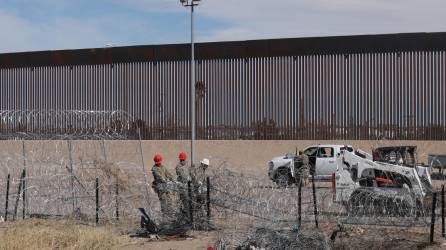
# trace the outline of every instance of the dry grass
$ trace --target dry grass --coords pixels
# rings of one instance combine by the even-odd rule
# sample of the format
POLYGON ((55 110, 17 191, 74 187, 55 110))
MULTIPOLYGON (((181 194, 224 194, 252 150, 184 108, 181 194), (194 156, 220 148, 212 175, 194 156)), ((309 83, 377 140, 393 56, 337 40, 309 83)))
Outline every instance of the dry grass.
POLYGON ((128 236, 119 235, 113 228, 105 226, 96 227, 85 225, 81 225, 75 222, 69 221, 28 220, 11 223, 4 223, 6 229, 0 229, 0 249, 49 249, 114 249, 129 243, 130 241, 128 236))

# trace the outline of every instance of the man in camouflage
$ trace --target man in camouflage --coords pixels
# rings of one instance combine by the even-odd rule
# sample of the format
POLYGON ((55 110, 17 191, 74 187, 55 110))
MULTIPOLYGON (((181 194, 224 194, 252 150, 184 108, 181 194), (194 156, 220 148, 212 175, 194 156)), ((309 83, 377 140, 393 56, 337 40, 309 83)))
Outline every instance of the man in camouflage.
POLYGON ((301 158, 302 162, 301 171, 301 175, 303 182, 304 186, 306 186, 308 182, 310 168, 309 164, 309 160, 308 156, 301 151, 299 151, 299 157, 301 158))
POLYGON ((157 194, 159 198, 161 206, 161 210, 163 215, 163 219, 167 222, 169 222, 173 219, 172 204, 172 191, 168 187, 168 183, 174 181, 172 175, 168 171, 162 164, 162 156, 157 154, 154 158, 155 165, 152 168, 152 172, 154 179, 153 184, 152 182, 152 187, 157 194))
POLYGON ((207 159, 203 159, 198 167, 194 168, 194 170, 192 176, 192 181, 195 187, 196 186, 202 186, 206 181, 206 171, 209 166, 209 160, 207 159))
POLYGON ((188 182, 191 181, 191 171, 190 167, 187 163, 187 155, 184 151, 179 154, 179 162, 175 168, 177 176, 177 181, 179 185, 180 206, 179 210, 182 217, 183 218, 188 218, 189 205, 188 190, 188 182))
POLYGON ((192 180, 194 193, 194 197, 196 202, 194 206, 194 218, 196 218, 196 227, 204 229, 207 225, 206 214, 206 182, 207 176, 206 171, 209 166, 209 159, 203 159, 198 167, 195 167, 192 172, 192 180))

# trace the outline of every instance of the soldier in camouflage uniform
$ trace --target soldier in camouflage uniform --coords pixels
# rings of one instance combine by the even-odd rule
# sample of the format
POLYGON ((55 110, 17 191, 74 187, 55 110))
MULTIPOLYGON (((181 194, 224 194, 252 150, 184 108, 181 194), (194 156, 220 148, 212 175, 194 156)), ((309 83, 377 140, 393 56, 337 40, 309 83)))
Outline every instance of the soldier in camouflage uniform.
POLYGON ((179 154, 179 158, 180 162, 179 162, 176 167, 177 181, 179 186, 180 206, 179 210, 182 217, 183 218, 188 218, 189 205, 188 192, 188 182, 191 181, 191 171, 190 167, 187 163, 187 155, 184 151, 179 154))
POLYGON ((163 214, 163 218, 166 222, 170 222, 173 218, 172 197, 172 191, 168 189, 168 182, 174 181, 172 175, 168 171, 162 164, 162 155, 155 155, 154 160, 155 164, 152 168, 152 172, 154 179, 152 186, 154 190, 158 195, 160 202, 161 206, 161 210, 163 214))
POLYGON ((195 201, 194 208, 194 216, 196 223, 197 221, 196 227, 205 229, 204 228, 206 225, 206 188, 206 180, 207 176, 206 171, 209 166, 209 159, 203 159, 198 167, 195 167, 192 172, 192 179, 194 194, 195 201))
POLYGON ((309 164, 309 160, 308 156, 301 151, 299 151, 299 157, 301 157, 302 161, 301 174, 304 185, 305 186, 307 185, 308 181, 310 168, 309 164))

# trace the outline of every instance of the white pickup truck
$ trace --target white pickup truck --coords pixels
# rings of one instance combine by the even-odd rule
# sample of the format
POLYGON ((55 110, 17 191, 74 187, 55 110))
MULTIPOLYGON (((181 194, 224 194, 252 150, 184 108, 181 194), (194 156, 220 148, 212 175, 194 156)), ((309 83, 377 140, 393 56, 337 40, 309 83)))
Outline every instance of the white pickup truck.
MULTIPOLYGON (((330 179, 333 173, 336 173, 337 165, 336 157, 340 154, 341 150, 346 150, 350 152, 354 151, 353 147, 349 145, 315 145, 304 148, 303 153, 309 157, 310 173, 315 172, 315 179, 330 179)), ((294 160, 295 154, 287 154, 287 155, 276 157, 268 162, 268 177, 280 186, 287 186, 295 183, 294 160)), ((361 154, 367 158, 372 159, 371 155, 365 152, 355 152, 361 154)))

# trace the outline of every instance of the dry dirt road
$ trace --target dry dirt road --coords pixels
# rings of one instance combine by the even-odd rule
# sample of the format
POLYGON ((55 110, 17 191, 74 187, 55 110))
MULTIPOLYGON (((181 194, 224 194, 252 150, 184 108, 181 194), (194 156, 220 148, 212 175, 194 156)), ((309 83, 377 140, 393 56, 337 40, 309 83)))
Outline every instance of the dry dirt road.
POLYGON ((216 240, 216 232, 191 232, 190 235, 192 237, 180 238, 172 238, 168 240, 155 241, 151 241, 143 239, 138 240, 138 243, 130 244, 119 248, 119 250, 181 250, 206 250, 210 246, 214 244, 216 240))

